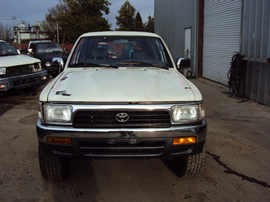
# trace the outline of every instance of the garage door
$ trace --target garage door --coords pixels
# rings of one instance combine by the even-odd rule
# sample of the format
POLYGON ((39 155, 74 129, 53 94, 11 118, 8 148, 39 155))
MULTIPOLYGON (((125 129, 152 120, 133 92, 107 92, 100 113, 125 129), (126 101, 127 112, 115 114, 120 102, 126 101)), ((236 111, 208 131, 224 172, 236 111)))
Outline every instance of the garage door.
POLYGON ((227 74, 230 67, 231 58, 235 53, 239 52, 240 46, 241 20, 241 14, 242 0, 205 0, 204 11, 204 27, 203 50, 203 77, 219 82, 223 84, 227 85, 228 81, 227 74))

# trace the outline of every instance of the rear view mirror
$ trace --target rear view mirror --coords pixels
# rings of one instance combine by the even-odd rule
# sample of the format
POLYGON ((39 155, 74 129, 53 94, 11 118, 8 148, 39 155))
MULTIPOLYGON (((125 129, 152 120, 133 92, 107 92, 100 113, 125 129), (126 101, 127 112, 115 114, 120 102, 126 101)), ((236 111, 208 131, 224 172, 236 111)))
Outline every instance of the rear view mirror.
POLYGON ((190 63, 190 59, 188 58, 178 58, 176 63, 177 69, 180 69, 178 70, 182 69, 186 69, 190 68, 191 64, 190 63))

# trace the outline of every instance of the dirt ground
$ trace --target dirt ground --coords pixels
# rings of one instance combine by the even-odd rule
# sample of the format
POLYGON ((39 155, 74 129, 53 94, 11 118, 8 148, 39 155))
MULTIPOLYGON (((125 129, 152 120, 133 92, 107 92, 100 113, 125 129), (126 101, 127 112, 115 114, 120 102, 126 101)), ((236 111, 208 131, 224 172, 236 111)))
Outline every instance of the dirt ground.
POLYGON ((208 124, 207 159, 205 168, 199 177, 188 179, 178 178, 160 159, 143 159, 85 160, 71 160, 71 171, 67 180, 59 183, 44 181, 39 171, 38 158, 38 144, 36 136, 35 125, 37 117, 37 109, 38 95, 30 95, 24 91, 13 92, 6 95, 0 95, 0 201, 137 201, 270 201, 270 175, 269 171, 270 161, 270 107, 261 105, 250 100, 241 103, 235 98, 229 98, 228 94, 222 93, 228 91, 227 87, 205 79, 190 80, 199 88, 203 95, 208 124))

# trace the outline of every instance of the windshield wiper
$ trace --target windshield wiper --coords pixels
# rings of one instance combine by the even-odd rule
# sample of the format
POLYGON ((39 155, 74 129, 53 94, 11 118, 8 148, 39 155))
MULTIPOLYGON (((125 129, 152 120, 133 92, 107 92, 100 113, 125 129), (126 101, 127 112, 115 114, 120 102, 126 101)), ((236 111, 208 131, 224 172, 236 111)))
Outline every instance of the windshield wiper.
POLYGON ((109 64, 107 65, 103 64, 91 63, 76 63, 78 64, 73 64, 69 66, 72 67, 107 67, 118 68, 118 66, 113 65, 109 64))
POLYGON ((122 61, 124 62, 120 62, 116 64, 123 64, 121 65, 127 64, 142 65, 148 65, 154 67, 156 67, 164 69, 169 70, 169 68, 165 66, 155 64, 143 62, 137 61, 122 61))

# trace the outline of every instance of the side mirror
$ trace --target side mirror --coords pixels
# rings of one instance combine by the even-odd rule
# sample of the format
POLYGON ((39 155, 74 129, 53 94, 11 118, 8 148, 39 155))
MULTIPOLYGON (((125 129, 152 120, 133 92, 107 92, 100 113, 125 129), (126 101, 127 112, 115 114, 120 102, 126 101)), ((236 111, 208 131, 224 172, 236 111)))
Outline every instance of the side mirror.
POLYGON ((182 69, 186 69, 190 68, 191 65, 190 60, 189 58, 178 58, 176 64, 178 70, 182 69))
POLYGON ((31 47, 29 50, 28 48, 28 53, 30 53, 31 54, 33 50, 31 47))
POLYGON ((63 48, 65 53, 68 55, 69 55, 69 52, 68 47, 65 47, 63 48))
POLYGON ((52 60, 54 66, 58 66, 59 68, 59 73, 63 71, 64 69, 64 62, 62 58, 60 57, 56 57, 52 59, 52 60))

